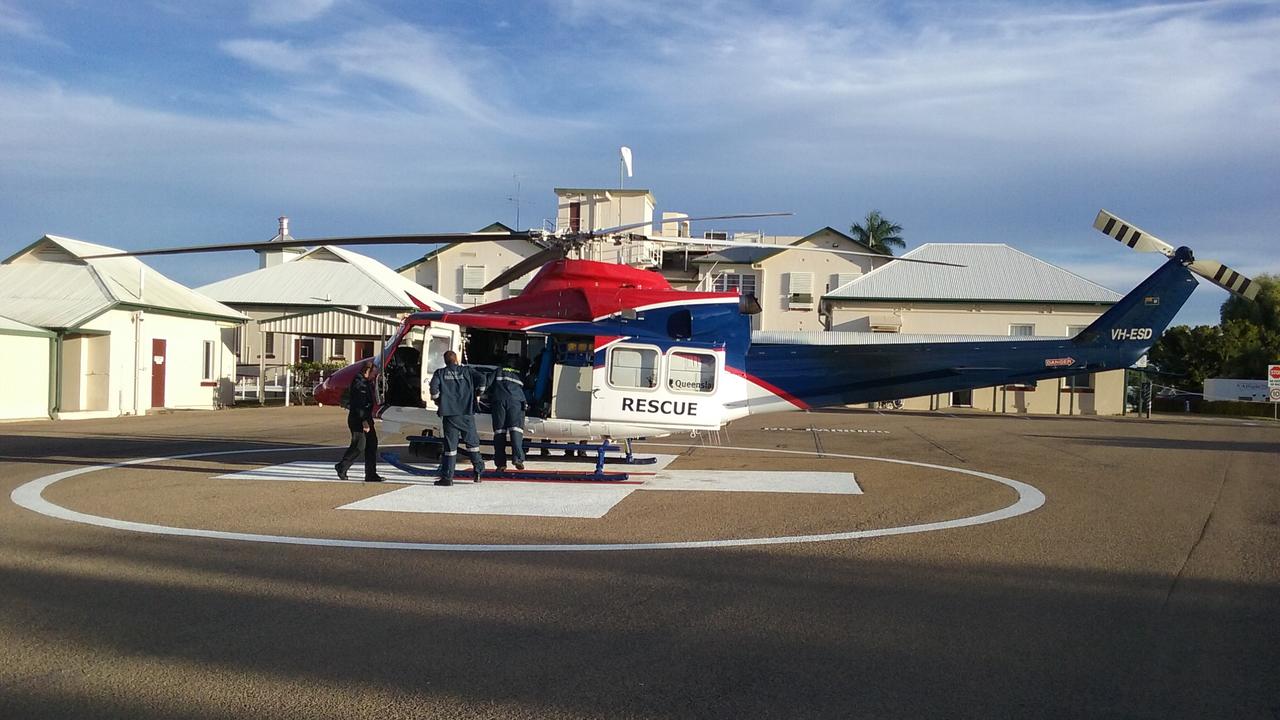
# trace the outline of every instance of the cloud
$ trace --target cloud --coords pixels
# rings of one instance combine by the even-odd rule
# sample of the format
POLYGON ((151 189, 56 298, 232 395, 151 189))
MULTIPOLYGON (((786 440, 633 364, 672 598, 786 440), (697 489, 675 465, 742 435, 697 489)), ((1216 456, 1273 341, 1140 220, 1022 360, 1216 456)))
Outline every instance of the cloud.
POLYGON ((257 24, 275 25, 301 23, 313 20, 328 12, 335 5, 335 0, 252 0, 249 9, 250 19, 257 24))
POLYGON ((472 46, 446 34, 428 31, 403 23, 354 30, 333 40, 325 39, 310 44, 256 39, 238 39, 221 43, 223 51, 239 60, 273 72, 296 76, 309 83, 322 78, 347 83, 355 96, 370 86, 394 89, 417 102, 423 111, 459 115, 468 120, 494 128, 518 130, 524 122, 509 122, 513 118, 527 120, 524 113, 504 109, 502 70, 493 62, 497 54, 480 47, 472 46))
POLYGON ((0 36, 5 34, 36 42, 61 46, 63 44, 47 34, 40 20, 7 2, 0 0, 0 36))

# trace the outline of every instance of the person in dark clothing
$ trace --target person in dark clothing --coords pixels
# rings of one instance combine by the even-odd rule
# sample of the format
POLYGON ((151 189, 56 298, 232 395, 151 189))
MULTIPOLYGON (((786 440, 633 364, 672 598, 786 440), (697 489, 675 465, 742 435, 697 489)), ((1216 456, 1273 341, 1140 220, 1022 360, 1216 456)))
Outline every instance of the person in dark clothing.
POLYGON ((527 404, 524 390, 523 375, 518 368, 520 357, 514 354, 507 357, 507 362, 496 370, 489 383, 488 393, 494 438, 494 459, 498 472, 506 470, 506 438, 510 434, 512 449, 512 459, 517 470, 524 470, 523 429, 527 404))
POLYGON ((445 366, 436 370, 429 383, 430 395, 437 405, 437 411, 443 421, 444 450, 440 465, 440 478, 434 485, 450 486, 452 482, 459 444, 470 457, 475 474, 474 482, 479 483, 485 467, 480 452, 480 444, 474 418, 476 395, 484 390, 488 378, 486 373, 471 367, 459 365, 456 353, 448 351, 444 353, 445 366))
POLYGON ((375 369, 373 361, 369 359, 361 368, 360 374, 355 377, 350 387, 347 424, 351 434, 351 443, 342 458, 335 466, 339 479, 347 480, 347 471, 362 453, 364 457, 365 471, 364 478, 366 482, 380 482, 384 480, 376 471, 378 442, 373 415, 376 397, 373 379, 375 369))

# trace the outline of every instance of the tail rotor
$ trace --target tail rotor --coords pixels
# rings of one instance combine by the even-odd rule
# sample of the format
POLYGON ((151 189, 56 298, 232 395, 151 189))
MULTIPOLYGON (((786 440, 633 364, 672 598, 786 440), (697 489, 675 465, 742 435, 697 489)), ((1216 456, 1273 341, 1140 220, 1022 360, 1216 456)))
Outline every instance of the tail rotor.
POLYGON ((1141 230, 1135 226, 1105 210, 1100 210, 1094 222, 1095 228, 1138 252, 1158 252, 1170 258, 1176 258, 1196 274, 1224 289, 1250 300, 1254 300, 1260 288, 1251 279, 1213 259, 1196 259, 1190 249, 1185 247, 1177 248, 1141 230))

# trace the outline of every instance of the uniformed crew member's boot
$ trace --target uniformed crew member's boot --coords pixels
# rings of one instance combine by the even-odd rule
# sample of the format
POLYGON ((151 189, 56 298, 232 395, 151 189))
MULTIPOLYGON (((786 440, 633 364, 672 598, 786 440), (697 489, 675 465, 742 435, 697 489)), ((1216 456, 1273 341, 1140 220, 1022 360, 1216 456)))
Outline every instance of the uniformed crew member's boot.
POLYGON ((481 483, 481 476, 485 469, 485 467, 482 456, 478 451, 471 453, 471 460, 473 465, 474 475, 474 483, 481 483))
POLYGON ((450 486, 453 484, 452 479, 453 478, 456 455, 447 454, 441 456, 440 467, 441 477, 433 484, 441 486, 450 486))

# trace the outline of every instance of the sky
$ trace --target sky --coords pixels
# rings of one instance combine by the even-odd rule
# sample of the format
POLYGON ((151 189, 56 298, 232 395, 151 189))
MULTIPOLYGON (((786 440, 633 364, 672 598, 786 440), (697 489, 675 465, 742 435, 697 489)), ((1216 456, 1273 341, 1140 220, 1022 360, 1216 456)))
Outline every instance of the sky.
MULTIPOLYGON (((633 147, 636 174, 625 183, 653 191, 659 208, 698 215, 790 210, 795 216, 696 227, 799 236, 828 225, 843 230, 874 208, 902 226, 909 248, 928 242, 1004 242, 1124 293, 1159 265, 1160 256, 1134 253, 1090 228, 1097 209, 1106 208, 1149 232, 1251 275, 1280 269, 1280 2, 936 2, 608 0, 373 2, 362 0, 156 0, 105 4, 86 0, 0 0, 0 257, 50 233, 127 249, 270 239, 283 213, 295 237, 471 231, 502 220, 532 228, 555 215, 554 187, 616 187, 619 145, 633 147)), ((150 259, 150 265, 193 287, 257 268, 256 255, 240 253, 150 259)), ((1203 282, 1176 322, 1215 323, 1225 292, 1203 282)), ((423 249, 406 246, 367 252, 395 267, 419 256, 423 249)))

